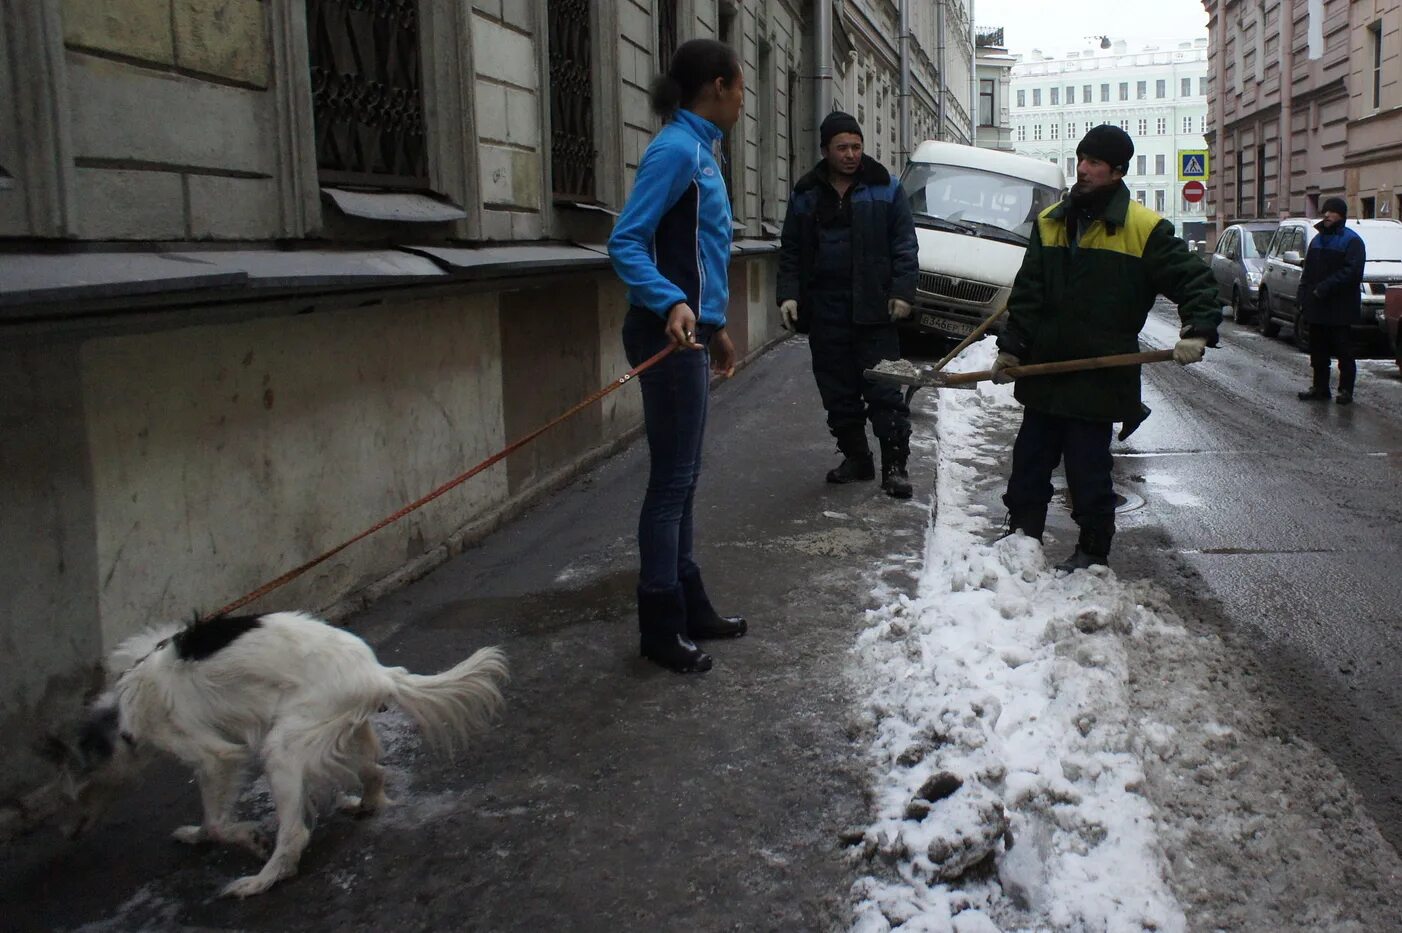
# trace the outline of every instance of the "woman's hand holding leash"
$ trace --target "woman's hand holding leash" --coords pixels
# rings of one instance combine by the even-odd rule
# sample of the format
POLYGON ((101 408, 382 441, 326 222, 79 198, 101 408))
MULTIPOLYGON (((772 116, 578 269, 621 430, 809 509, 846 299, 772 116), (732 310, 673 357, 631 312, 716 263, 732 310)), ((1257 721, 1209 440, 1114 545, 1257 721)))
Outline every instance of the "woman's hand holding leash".
POLYGON ((692 350, 699 350, 704 347, 693 339, 696 326, 696 315, 686 302, 680 302, 672 307, 667 317, 666 332, 673 344, 683 349, 692 350))

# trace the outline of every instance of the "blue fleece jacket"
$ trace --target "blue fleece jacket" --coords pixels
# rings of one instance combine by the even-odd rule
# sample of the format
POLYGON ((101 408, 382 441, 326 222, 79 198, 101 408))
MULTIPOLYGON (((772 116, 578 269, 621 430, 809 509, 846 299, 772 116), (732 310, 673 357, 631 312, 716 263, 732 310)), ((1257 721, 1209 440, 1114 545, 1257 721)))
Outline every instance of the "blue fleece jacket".
POLYGON ((725 327, 732 237, 732 214, 724 178, 716 155, 723 135, 718 126, 682 108, 653 139, 642 158, 631 194, 609 239, 609 253, 618 276, 628 287, 628 301, 664 317, 675 304, 686 301, 702 323, 725 327))

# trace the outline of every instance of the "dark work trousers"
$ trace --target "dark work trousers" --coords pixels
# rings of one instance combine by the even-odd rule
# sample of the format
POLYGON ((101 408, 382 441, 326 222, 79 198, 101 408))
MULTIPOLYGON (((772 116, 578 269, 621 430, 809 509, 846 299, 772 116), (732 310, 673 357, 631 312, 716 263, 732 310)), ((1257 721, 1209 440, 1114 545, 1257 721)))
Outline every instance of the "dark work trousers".
POLYGON ((1340 392, 1353 393, 1356 377, 1356 367, 1352 328, 1348 325, 1311 324, 1309 328, 1310 357, 1313 374, 1313 389, 1324 392, 1329 392, 1331 359, 1337 358, 1340 376, 1338 388, 1340 392))
MULTIPOLYGON (((693 502, 701 467, 702 444, 708 408, 709 352, 704 349, 698 351, 679 349, 639 375, 650 458, 649 477, 639 519, 640 587, 649 590, 671 590, 679 585, 679 576, 698 572, 693 556, 693 502)), ((621 332, 629 365, 638 365, 668 345, 664 319, 644 309, 631 306, 621 332)), ((715 329, 710 325, 697 325, 695 340, 705 348, 715 329)))
POLYGON ((839 439, 846 432, 864 431, 868 418, 878 439, 889 440, 908 438, 911 432, 908 407, 900 387, 871 382, 862 373, 881 361, 900 359, 900 344, 896 326, 892 324, 858 325, 852 323, 851 291, 815 291, 808 294, 811 309, 809 339, 815 378, 826 411, 829 430, 839 439))
POLYGON ((1004 502, 1010 512, 1045 509, 1052 497, 1051 474, 1064 457, 1068 486, 1073 502, 1073 518, 1081 525, 1098 520, 1113 522, 1116 502, 1111 474, 1112 460, 1110 449, 1112 424, 1056 416, 1024 408, 1024 417, 1013 448, 1013 465, 1004 502))

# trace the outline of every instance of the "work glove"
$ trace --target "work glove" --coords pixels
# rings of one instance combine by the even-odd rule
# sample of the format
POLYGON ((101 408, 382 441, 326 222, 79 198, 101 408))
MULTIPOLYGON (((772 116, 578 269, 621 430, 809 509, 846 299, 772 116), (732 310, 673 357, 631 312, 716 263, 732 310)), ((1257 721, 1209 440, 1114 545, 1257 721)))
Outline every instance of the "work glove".
POLYGON ((1179 340, 1176 344, 1173 351, 1173 360, 1181 365, 1187 365, 1201 361, 1204 356, 1207 340, 1200 337, 1186 337, 1179 340))
POLYGON ((888 302, 890 318, 893 322, 904 320, 910 316, 912 312, 912 306, 910 302, 897 298, 893 298, 888 302))
POLYGON ((788 330, 796 332, 798 305, 796 300, 790 299, 782 302, 780 306, 781 318, 783 326, 788 330))
POLYGON ((1005 369, 1022 365, 1019 357, 1002 350, 997 356, 990 370, 993 382, 999 384, 1005 384, 1013 382, 1015 377, 1002 373, 1005 369))

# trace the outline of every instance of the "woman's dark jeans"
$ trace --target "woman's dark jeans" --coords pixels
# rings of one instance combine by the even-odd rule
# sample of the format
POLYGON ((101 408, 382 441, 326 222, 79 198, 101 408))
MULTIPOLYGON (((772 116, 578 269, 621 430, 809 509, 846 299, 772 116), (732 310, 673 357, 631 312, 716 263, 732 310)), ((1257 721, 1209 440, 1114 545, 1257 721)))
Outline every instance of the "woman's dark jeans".
MULTIPOLYGON (((679 349, 639 375, 650 456, 650 473, 639 520, 640 588, 648 590, 671 590, 679 585, 679 576, 697 572, 693 556, 693 501, 701 466, 701 451, 708 406, 709 352, 679 349)), ((634 367, 669 345, 663 318, 644 309, 631 307, 625 319, 622 334, 627 360, 634 367)), ((698 325, 694 339, 705 347, 715 329, 709 325, 698 325)))

